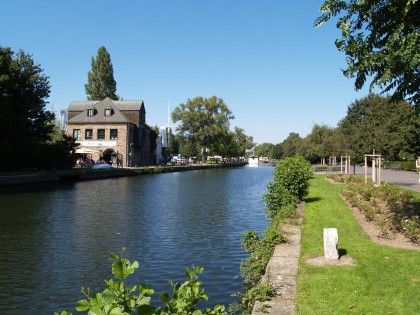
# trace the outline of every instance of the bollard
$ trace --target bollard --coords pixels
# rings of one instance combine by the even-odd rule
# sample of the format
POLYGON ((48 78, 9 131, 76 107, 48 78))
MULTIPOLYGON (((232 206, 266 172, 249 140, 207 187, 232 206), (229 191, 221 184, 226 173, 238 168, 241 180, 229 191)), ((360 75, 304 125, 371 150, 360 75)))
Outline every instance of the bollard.
POLYGON ((338 233, 336 228, 324 228, 323 230, 324 242, 324 255, 325 259, 330 260, 337 260, 339 259, 338 250, 338 233))

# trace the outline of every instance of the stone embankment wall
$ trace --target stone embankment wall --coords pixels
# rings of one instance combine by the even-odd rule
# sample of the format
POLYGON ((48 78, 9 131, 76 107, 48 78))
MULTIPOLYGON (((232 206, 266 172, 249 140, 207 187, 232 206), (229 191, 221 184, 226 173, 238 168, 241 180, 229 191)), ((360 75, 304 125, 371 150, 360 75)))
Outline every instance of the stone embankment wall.
POLYGON ((120 177, 162 173, 186 171, 203 169, 229 167, 237 167, 244 166, 245 163, 227 163, 223 164, 176 166, 155 166, 131 168, 107 169, 79 169, 58 171, 32 172, 22 173, 4 174, 0 175, 0 187, 19 185, 46 183, 65 181, 75 181, 99 179, 120 177))

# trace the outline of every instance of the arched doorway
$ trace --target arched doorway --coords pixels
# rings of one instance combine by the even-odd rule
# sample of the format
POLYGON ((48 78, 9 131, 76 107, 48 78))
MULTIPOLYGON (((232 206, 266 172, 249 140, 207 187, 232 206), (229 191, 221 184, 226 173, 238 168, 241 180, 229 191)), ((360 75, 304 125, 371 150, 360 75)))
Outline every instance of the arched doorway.
POLYGON ((106 163, 111 164, 112 164, 112 157, 113 153, 117 154, 116 153, 113 149, 106 149, 103 153, 102 159, 106 161, 106 163))
POLYGON ((102 159, 106 161, 106 163, 110 164, 114 167, 122 167, 123 163, 123 156, 119 153, 112 149, 106 149, 103 153, 102 155, 102 159))

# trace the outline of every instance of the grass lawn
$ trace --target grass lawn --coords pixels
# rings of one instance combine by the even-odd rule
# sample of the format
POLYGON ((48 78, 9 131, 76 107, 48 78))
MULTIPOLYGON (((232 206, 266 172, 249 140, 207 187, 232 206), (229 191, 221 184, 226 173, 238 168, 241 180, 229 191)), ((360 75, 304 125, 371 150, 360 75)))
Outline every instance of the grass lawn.
MULTIPOLYGON (((297 314, 420 314, 420 251, 393 248, 373 243, 363 231, 351 212, 339 195, 339 191, 344 188, 344 184, 334 185, 326 181, 324 175, 316 175, 311 184, 310 195, 306 198, 305 213, 302 232, 302 251, 299 268, 298 283, 297 314), (355 266, 311 266, 306 263, 306 259, 318 256, 323 256, 323 228, 337 228, 339 237, 339 249, 358 261, 355 266)), ((420 194, 415 194, 416 198, 420 201, 420 194)))

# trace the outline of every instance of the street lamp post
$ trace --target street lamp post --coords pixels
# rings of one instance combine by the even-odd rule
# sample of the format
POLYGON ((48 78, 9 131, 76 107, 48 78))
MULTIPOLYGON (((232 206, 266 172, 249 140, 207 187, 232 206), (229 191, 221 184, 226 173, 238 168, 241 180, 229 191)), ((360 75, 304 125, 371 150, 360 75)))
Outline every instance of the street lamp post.
POLYGON ((133 150, 133 145, 135 144, 131 143, 130 144, 130 167, 134 166, 132 165, 133 163, 132 164, 133 156, 132 152, 133 150))

